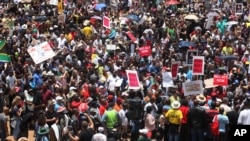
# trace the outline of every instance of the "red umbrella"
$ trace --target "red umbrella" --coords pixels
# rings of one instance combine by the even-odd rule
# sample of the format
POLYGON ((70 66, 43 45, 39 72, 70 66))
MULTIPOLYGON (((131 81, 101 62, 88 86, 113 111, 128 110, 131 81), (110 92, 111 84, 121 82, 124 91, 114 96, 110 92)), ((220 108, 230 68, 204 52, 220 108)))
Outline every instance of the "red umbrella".
POLYGON ((168 0, 164 3, 166 3, 166 5, 175 5, 179 4, 179 2, 175 0, 168 0))

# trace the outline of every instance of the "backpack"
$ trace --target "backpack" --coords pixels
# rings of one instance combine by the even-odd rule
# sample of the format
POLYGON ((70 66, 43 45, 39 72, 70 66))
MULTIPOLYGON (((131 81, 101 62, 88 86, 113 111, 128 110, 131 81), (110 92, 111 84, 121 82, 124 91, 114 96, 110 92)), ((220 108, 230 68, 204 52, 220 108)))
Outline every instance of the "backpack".
POLYGON ((218 115, 215 115, 211 126, 211 131, 212 135, 216 136, 219 135, 219 128, 218 115))

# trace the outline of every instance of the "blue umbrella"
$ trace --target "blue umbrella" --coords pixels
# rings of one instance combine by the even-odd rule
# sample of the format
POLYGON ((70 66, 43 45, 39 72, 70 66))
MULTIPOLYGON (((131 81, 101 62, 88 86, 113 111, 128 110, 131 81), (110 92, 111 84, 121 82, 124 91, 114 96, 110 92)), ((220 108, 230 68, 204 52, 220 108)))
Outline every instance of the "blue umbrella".
POLYGON ((131 14, 126 17, 134 21, 139 22, 140 20, 139 16, 138 16, 134 14, 131 14))
POLYGON ((229 55, 225 55, 227 56, 221 56, 220 58, 223 60, 237 60, 238 59, 237 56, 229 55))
POLYGON ((106 7, 106 4, 102 3, 98 4, 95 5, 95 10, 102 11, 102 9, 106 7))
POLYGON ((179 48, 187 48, 191 46, 194 47, 196 45, 192 42, 186 41, 182 41, 180 42, 179 43, 179 48))

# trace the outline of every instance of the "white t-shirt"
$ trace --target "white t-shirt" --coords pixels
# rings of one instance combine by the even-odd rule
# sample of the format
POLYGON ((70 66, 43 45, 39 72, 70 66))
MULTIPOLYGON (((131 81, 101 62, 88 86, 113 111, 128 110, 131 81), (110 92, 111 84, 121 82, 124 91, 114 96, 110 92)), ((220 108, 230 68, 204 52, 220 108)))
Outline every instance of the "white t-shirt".
POLYGON ((110 91, 114 91, 115 89, 116 81, 120 78, 114 77, 113 77, 112 73, 108 78, 107 80, 108 84, 108 88, 110 91))
POLYGON ((101 133, 98 133, 94 134, 91 141, 107 141, 107 136, 101 133))
POLYGON ((244 109, 244 110, 240 112, 238 119, 238 123, 237 121, 238 124, 246 125, 250 125, 250 109, 244 109))
POLYGON ((122 121, 121 121, 123 126, 127 126, 128 124, 128 118, 126 116, 126 111, 123 109, 121 109, 118 114, 119 114, 119 116, 122 121))

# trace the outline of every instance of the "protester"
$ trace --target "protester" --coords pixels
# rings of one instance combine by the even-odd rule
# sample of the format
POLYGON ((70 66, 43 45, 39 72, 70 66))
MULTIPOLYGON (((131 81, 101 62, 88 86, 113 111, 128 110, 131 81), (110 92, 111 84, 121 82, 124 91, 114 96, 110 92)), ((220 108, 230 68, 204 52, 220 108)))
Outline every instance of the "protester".
POLYGON ((58 1, 48 0, 32 1, 28 0, 10 1, 0 1, 0 96, 0 110, 7 106, 11 113, 2 116, 9 116, 10 134, 17 140, 22 137, 30 137, 27 131, 34 130, 35 138, 40 140, 39 133, 46 136, 49 140, 55 139, 64 141, 73 140, 91 140, 95 134, 100 134, 99 127, 105 128, 101 133, 106 136, 108 140, 118 140, 131 138, 130 141, 158 139, 168 140, 174 134, 169 134, 172 124, 166 117, 167 113, 173 110, 172 104, 177 102, 181 103, 180 111, 182 115, 180 133, 181 139, 206 141, 214 137, 209 132, 212 120, 220 108, 224 109, 224 115, 228 116, 229 125, 241 124, 246 125, 250 124, 247 119, 249 90, 249 53, 250 49, 249 30, 250 26, 249 11, 249 4, 245 2, 221 1, 181 1, 169 0, 144 1, 128 0, 116 1, 70 0, 58 1), (201 58, 202 66, 192 62, 196 55, 201 58), (153 134, 147 137, 139 129, 146 129, 153 134), (194 71, 202 69, 199 74, 194 71), (126 133, 131 131, 131 137, 126 133), (152 108, 149 114, 148 107, 152 108), (188 127, 190 132, 185 132, 188 127))

